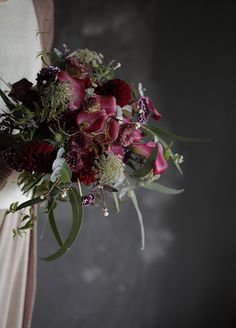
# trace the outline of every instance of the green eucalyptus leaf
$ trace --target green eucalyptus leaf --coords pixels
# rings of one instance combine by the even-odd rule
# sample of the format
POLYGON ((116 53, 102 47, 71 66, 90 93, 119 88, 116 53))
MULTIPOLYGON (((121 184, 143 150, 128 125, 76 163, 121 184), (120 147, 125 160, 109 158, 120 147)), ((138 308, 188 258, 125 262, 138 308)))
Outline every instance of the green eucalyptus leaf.
POLYGON ((141 250, 143 250, 145 246, 145 232, 144 227, 142 214, 140 210, 136 196, 134 192, 135 191, 130 191, 129 196, 131 199, 136 210, 140 226, 141 238, 141 250))
POLYGON ((61 182, 65 184, 71 182, 72 174, 71 170, 69 166, 65 161, 61 168, 61 176, 60 178, 61 182))
POLYGON ((54 183, 59 179, 60 179, 61 175, 61 167, 59 167, 53 171, 51 175, 50 180, 53 184, 54 183))
POLYGON ((208 139, 204 139, 187 137, 177 135, 169 132, 159 127, 150 125, 147 125, 147 128, 151 130, 153 132, 159 137, 159 136, 167 141, 171 141, 186 142, 194 143, 201 142, 207 142, 211 141, 208 139))
POLYGON ((23 203, 18 206, 17 205, 16 211, 18 211, 24 208, 37 204, 44 201, 44 199, 43 199, 39 196, 40 197, 32 198, 32 199, 27 201, 23 203))
POLYGON ((65 159, 63 158, 59 158, 57 157, 54 161, 52 167, 52 171, 54 171, 59 168, 61 168, 65 161, 65 159))
POLYGON ((131 192, 129 191, 133 191, 135 190, 135 186, 130 185, 128 186, 127 186, 121 189, 119 193, 119 199, 121 199, 125 197, 127 193, 131 192))
POLYGON ((54 199, 50 199, 48 203, 48 212, 49 222, 53 233, 55 238, 58 243, 58 244, 61 248, 63 246, 63 242, 59 231, 57 227, 55 218, 54 213, 54 211, 56 207, 56 201, 54 199))
POLYGON ((78 191, 78 190, 72 187, 69 191, 69 197, 72 208, 73 216, 73 220, 71 230, 68 237, 62 246, 53 254, 45 258, 43 258, 43 260, 48 261, 53 261, 64 255, 70 248, 73 245, 77 238, 79 234, 82 225, 83 219, 83 210, 82 199, 81 195, 78 191))
POLYGON ((185 189, 181 189, 179 190, 164 186, 164 185, 154 182, 150 182, 152 183, 142 183, 141 186, 142 187, 146 189, 147 189, 160 192, 161 193, 173 195, 179 194, 183 192, 184 190, 185 189))
POLYGON ((151 156, 146 160, 146 162, 143 167, 136 171, 135 172, 133 175, 133 176, 138 177, 143 177, 147 175, 153 168, 153 164, 157 157, 158 150, 158 146, 157 148, 156 146, 152 152, 151 156))

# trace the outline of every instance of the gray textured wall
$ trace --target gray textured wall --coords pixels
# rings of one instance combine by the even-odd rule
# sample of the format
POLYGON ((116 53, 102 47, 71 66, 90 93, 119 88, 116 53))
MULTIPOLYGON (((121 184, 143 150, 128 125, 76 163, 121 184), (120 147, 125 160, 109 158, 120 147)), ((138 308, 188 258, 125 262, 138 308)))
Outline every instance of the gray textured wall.
MULTIPOLYGON (((163 180, 170 185, 185 188, 185 193, 178 196, 167 196, 147 192, 138 194, 145 219, 147 243, 145 251, 140 251, 139 226, 132 206, 128 203, 123 208, 121 214, 105 218, 95 209, 86 209, 86 218, 78 242, 64 258, 54 263, 38 262, 38 290, 32 327, 69 328, 155 328, 188 328, 235 327, 236 259, 236 223, 234 201, 235 194, 231 186, 235 177, 233 137, 235 113, 235 61, 236 55, 235 32, 235 6, 227 3, 208 5, 203 1, 178 2, 128 0, 112 1, 102 0, 72 1, 57 0, 56 5, 56 29, 55 46, 67 42, 70 47, 87 47, 104 53, 110 59, 114 58, 123 63, 122 77, 136 83, 141 80, 159 107, 163 115, 162 125, 178 133, 196 136, 211 137, 213 141, 209 144, 178 144, 177 149, 185 155, 184 177, 170 172, 163 180)), ((39 243, 39 256, 47 255, 56 247, 50 232, 47 228, 44 237, 39 243)), ((70 219, 68 211, 64 209, 59 212, 61 228, 66 229, 70 219)), ((42 230, 43 215, 40 215, 39 236, 42 230)))

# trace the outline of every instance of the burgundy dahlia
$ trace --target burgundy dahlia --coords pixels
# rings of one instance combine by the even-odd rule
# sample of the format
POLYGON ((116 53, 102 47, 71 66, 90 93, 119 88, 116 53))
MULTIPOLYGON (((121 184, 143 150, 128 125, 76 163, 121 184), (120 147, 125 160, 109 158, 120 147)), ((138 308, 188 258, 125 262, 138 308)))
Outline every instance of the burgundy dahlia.
POLYGON ((57 149, 52 145, 46 142, 42 142, 36 140, 26 144, 23 149, 22 152, 23 153, 24 169, 31 172, 33 171, 41 173, 50 173, 52 169, 52 165, 54 160, 55 160, 57 152, 57 149))
POLYGON ((102 85, 97 87, 95 91, 98 95, 110 96, 114 96, 116 99, 117 104, 122 107, 126 105, 130 102, 132 93, 130 86, 124 81, 119 79, 113 79, 102 85))

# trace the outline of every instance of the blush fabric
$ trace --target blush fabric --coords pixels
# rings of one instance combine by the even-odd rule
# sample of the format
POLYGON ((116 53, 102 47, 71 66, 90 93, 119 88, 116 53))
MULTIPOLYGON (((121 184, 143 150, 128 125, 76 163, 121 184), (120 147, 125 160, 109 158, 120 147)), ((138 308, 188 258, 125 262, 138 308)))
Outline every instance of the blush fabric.
MULTIPOLYGON (((35 295, 36 283, 36 228, 32 232, 28 232, 21 237, 13 238, 13 230, 20 224, 20 217, 17 213, 4 216, 6 210, 10 203, 18 200, 21 202, 27 199, 21 192, 16 183, 17 177, 17 173, 12 171, 5 163, 0 163, 0 292, 0 328, 30 328, 31 322, 35 295)), ((0 1, 0 38, 1 42, 0 63, 0 76, 7 82, 14 82, 24 76, 31 81, 34 82, 37 73, 41 67, 41 63, 40 58, 36 59, 37 52, 51 47, 53 31, 53 0, 8 0, 6 1, 0 1), (42 32, 38 38, 37 35, 38 31, 42 32)), ((3 90, 7 90, 7 86, 0 79, 0 86, 3 90)), ((0 109, 6 109, 0 100, 0 109)))

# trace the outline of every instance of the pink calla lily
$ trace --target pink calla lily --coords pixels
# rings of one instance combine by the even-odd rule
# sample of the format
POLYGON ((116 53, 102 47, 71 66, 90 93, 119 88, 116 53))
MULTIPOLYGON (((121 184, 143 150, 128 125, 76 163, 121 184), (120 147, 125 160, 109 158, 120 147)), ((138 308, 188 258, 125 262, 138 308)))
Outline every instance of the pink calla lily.
MULTIPOLYGON (((158 152, 156 160, 154 161, 153 168, 153 174, 155 175, 164 173, 167 169, 168 168, 168 164, 164 157, 162 144, 158 143, 157 144, 158 148, 158 152)), ((133 152, 137 154, 148 158, 152 153, 155 147, 156 147, 156 143, 152 141, 145 144, 140 144, 142 143, 136 144, 134 144, 130 147, 133 152)))
POLYGON ((84 111, 81 111, 77 116, 77 124, 82 127, 82 130, 88 133, 95 132, 97 132, 104 128, 104 125, 107 118, 106 111, 104 110, 100 110, 98 111, 93 113, 89 113, 84 111))
POLYGON ((71 77, 66 71, 61 70, 58 75, 58 79, 60 83, 66 83, 68 84, 70 88, 70 92, 71 100, 68 107, 71 111, 79 109, 84 101, 85 95, 85 88, 84 83, 83 81, 76 78, 71 77))
POLYGON ((109 141, 113 143, 118 137, 119 133, 120 126, 117 120, 113 118, 110 118, 109 122, 108 123, 108 135, 110 140, 109 141))

